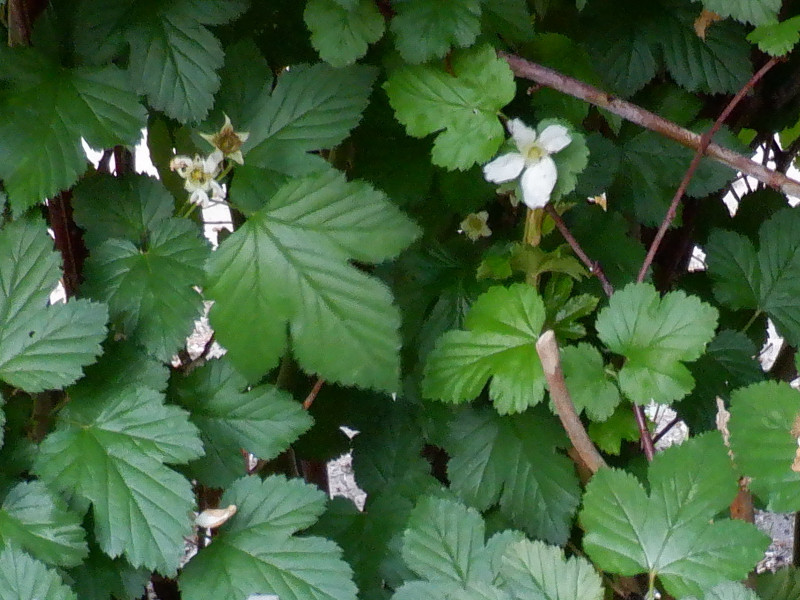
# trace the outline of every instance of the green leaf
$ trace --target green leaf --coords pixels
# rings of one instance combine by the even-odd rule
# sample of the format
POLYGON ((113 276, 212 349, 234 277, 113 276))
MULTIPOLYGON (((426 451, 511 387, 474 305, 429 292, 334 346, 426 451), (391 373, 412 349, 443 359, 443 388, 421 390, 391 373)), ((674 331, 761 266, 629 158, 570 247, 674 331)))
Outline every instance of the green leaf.
POLYGON ((590 562, 584 558, 574 556, 566 560, 563 549, 539 541, 521 540, 508 545, 502 557, 499 573, 503 588, 510 592, 513 598, 520 600, 601 600, 604 594, 601 579, 590 562))
POLYGON ((286 330, 289 325, 294 356, 305 370, 342 383, 391 390, 397 387, 399 368, 399 316, 386 286, 348 263, 350 259, 362 262, 379 262, 393 257, 416 237, 418 228, 380 193, 361 181, 347 182, 342 174, 332 170, 321 175, 289 181, 265 206, 222 243, 208 262, 209 284, 205 293, 216 301, 209 315, 220 342, 229 350, 230 361, 250 380, 255 380, 276 365, 286 346, 286 330), (241 310, 246 307, 252 317, 251 326, 241 327, 241 310))
POLYGON ((465 587, 472 580, 491 580, 487 563, 483 560, 484 542, 484 526, 482 517, 477 511, 450 500, 428 496, 421 499, 410 515, 403 540, 402 555, 407 566, 422 579, 459 584, 465 587))
POLYGON ((731 17, 739 21, 755 25, 759 25, 773 22, 777 19, 777 15, 781 5, 781 0, 694 0, 701 1, 705 9, 716 13, 723 17, 731 17))
POLYGON ((438 132, 432 151, 432 163, 449 169, 466 170, 474 164, 485 162, 492 158, 505 138, 505 132, 497 117, 498 111, 513 99, 515 92, 514 79, 508 64, 497 56, 491 47, 485 45, 452 54, 452 71, 448 72, 444 67, 425 65, 403 67, 393 72, 384 86, 397 117, 411 136, 421 137, 438 132))
MULTIPOLYGON (((677 83, 690 91, 716 94, 737 92, 748 80, 752 71, 750 59, 751 49, 744 37, 744 30, 741 25, 728 21, 717 23, 708 28, 704 39, 698 37, 692 26, 697 13, 690 6, 671 7, 659 26, 658 32, 665 64, 670 73, 677 83)), ((741 4, 748 0, 740 0, 741 4)))
POLYGON ((428 356, 422 388, 425 397, 455 403, 472 400, 480 394, 487 381, 491 377, 489 393, 498 411, 502 414, 524 411, 528 407, 539 403, 544 395, 545 379, 535 346, 540 334, 546 316, 542 300, 533 288, 525 284, 516 284, 509 287, 496 286, 480 296, 471 309, 465 321, 466 331, 450 331, 441 336, 435 348, 428 356))
POLYGON ((207 486, 226 488, 238 477, 247 474, 241 453, 242 448, 264 460, 270 460, 288 448, 312 423, 312 419, 290 395, 273 386, 265 385, 247 390, 247 381, 232 369, 225 359, 211 361, 185 377, 174 379, 171 392, 177 402, 189 411, 190 419, 198 428, 206 452, 205 456, 190 464, 192 475, 207 486))
POLYGON ((201 455, 203 450, 195 428, 181 408, 164 406, 160 394, 147 388, 115 389, 98 394, 72 397, 70 403, 59 412, 55 431, 47 436, 40 446, 34 469, 45 482, 61 490, 70 492, 92 503, 96 538, 102 550, 112 558, 124 554, 134 567, 143 566, 167 574, 174 574, 184 553, 183 537, 191 534, 190 514, 194 505, 194 498, 189 481, 165 466, 165 462, 184 463, 201 455))
POLYGON ((188 220, 172 218, 155 224, 139 246, 127 240, 111 239, 104 242, 91 254, 85 265, 86 282, 83 289, 87 295, 107 303, 112 321, 118 324, 120 332, 162 360, 168 360, 185 341, 202 309, 201 296, 193 289, 204 282, 203 266, 208 254, 208 244, 200 235, 196 226, 188 220))
POLYGON ((373 0, 360 0, 351 8, 342 6, 335 0, 309 0, 304 11, 304 20, 311 33, 311 43, 320 54, 321 58, 335 67, 341 67, 351 64, 366 54, 369 45, 379 40, 383 34, 385 25, 383 17, 373 0))
POLYGON ((141 598, 142 592, 149 580, 151 575, 147 570, 134 568, 121 559, 111 559, 97 548, 93 547, 89 556, 82 565, 68 572, 73 580, 73 587, 81 600, 109 600, 110 597, 121 600, 137 600, 141 598))
POLYGON ((792 600, 800 595, 800 570, 795 567, 785 567, 775 572, 764 572, 756 576, 756 590, 759 596, 763 600, 792 600))
POLYGON ((220 120, 223 113, 227 114, 238 132, 240 124, 249 123, 263 101, 269 98, 273 84, 273 73, 255 42, 250 37, 236 41, 225 49, 225 64, 220 74, 221 82, 219 92, 215 95, 214 116, 220 120))
POLYGON ((278 595, 283 600, 304 600, 311 597, 320 600, 355 600, 356 591, 350 567, 341 558, 341 550, 329 540, 311 536, 297 537, 294 533, 313 524, 324 509, 324 494, 317 489, 298 480, 288 480, 278 476, 271 476, 262 481, 258 476, 239 479, 223 494, 222 505, 236 504, 238 512, 220 531, 211 545, 199 552, 182 571, 178 582, 185 600, 204 600, 208 598, 246 598, 252 594, 278 595))
MULTIPOLYGON (((740 582, 722 582, 706 593, 701 597, 705 600, 762 600, 752 590, 746 587, 740 582)), ((699 600, 693 597, 685 600, 699 600)))
POLYGON ((800 16, 795 16, 779 23, 766 23, 758 27, 748 34, 747 40, 758 45, 759 49, 764 52, 773 56, 781 56, 790 52, 800 39, 800 16))
POLYGON ((583 14, 584 22, 591 22, 591 28, 597 31, 602 31, 603 35, 590 35, 587 43, 595 68, 602 78, 614 91, 625 97, 631 96, 647 84, 657 73, 659 66, 659 51, 657 40, 648 35, 654 19, 658 19, 658 9, 655 3, 644 6, 638 2, 618 2, 613 11, 601 11, 599 5, 589 4, 589 8, 583 14), (620 19, 619 14, 623 14, 628 18, 620 19))
POLYGON ((260 108, 242 128, 251 134, 242 148, 247 164, 295 176, 326 169, 328 165, 320 157, 309 152, 333 147, 339 144, 358 123, 367 104, 375 74, 373 67, 357 65, 337 70, 323 63, 311 66, 293 66, 279 77, 275 88, 269 98, 261 101, 260 108))
POLYGON ((436 0, 401 0, 392 7, 397 11, 391 22, 391 29, 395 37, 395 45, 403 59, 409 63, 422 63, 435 58, 443 58, 453 46, 457 48, 464 48, 472 45, 480 32, 481 0, 454 0, 447 2, 436 0))
POLYGON ((52 242, 43 226, 32 221, 22 220, 7 225, 0 233, 0 378, 12 385, 30 392, 61 388, 73 382, 81 376, 83 367, 92 362, 100 352, 100 344, 106 333, 107 312, 105 306, 82 300, 47 306, 48 296, 58 282, 60 257, 52 251, 52 242))
POLYGON ((65 503, 60 497, 49 491, 45 485, 38 481, 18 483, 6 496, 0 509, 0 539, 3 545, 12 544, 30 553, 34 558, 56 566, 74 566, 80 563, 88 553, 84 531, 79 516, 70 512, 65 503))
POLYGON ((580 491, 571 462, 556 450, 567 445, 554 417, 541 410, 536 410, 512 417, 500 417, 492 410, 465 410, 451 424, 445 446, 451 458, 447 468, 452 490, 470 505, 482 511, 498 503, 500 512, 513 524, 533 536, 557 544, 566 543, 574 513, 579 503, 580 491))
POLYGON ((604 421, 610 417, 621 400, 618 389, 606 372, 602 356, 598 350, 589 344, 583 343, 574 346, 565 346, 561 351, 561 360, 567 387, 576 409, 579 413, 584 410, 593 421, 604 421))
POLYGON ((623 575, 649 574, 660 578, 665 590, 676 597, 698 594, 724 581, 742 579, 761 557, 770 540, 750 523, 716 518, 718 512, 726 509, 737 493, 737 479, 719 433, 708 433, 658 453, 649 468, 650 495, 631 474, 615 469, 603 469, 596 473, 586 487, 580 521, 585 531, 584 550, 600 569, 623 575))
POLYGON ((134 174, 127 174, 120 177, 108 175, 97 175, 85 178, 75 189, 73 195, 74 218, 84 231, 84 240, 92 251, 104 241, 110 239, 122 239, 139 244, 149 231, 173 215, 174 199, 158 180, 144 175, 134 174))
POLYGON ((534 31, 533 23, 534 19, 531 13, 526 0, 494 0, 490 2, 484 2, 482 7, 483 30, 497 32, 500 36, 513 42, 530 42, 533 37, 534 31))
POLYGON ((11 546, 6 546, 0 553, 0 597, 18 600, 77 600, 75 593, 67 586, 63 582, 57 571, 50 569, 43 563, 32 558, 23 552, 11 546))
POLYGON ((64 189, 69 189, 86 169, 87 163, 81 144, 81 137, 91 146, 100 148, 136 142, 145 123, 145 111, 130 88, 123 72, 112 66, 94 69, 66 69, 30 48, 11 50, 0 50, 0 60, 4 65, 4 72, 0 76, 0 111, 3 115, 0 125, 0 171, 12 210, 16 215, 64 189), (16 67, 22 73, 15 77, 15 69, 5 67, 16 67))
POLYGON ((177 0, 167 4, 141 5, 133 0, 126 0, 110 5, 94 0, 85 0, 80 4, 77 42, 80 52, 91 61, 105 61, 117 54, 126 43, 130 47, 129 74, 137 92, 146 96, 150 106, 181 122, 201 120, 213 104, 213 97, 219 87, 220 80, 216 72, 223 64, 223 52, 218 39, 204 26, 224 24, 242 13, 247 6, 247 1, 238 0, 216 3, 205 0, 177 0))
POLYGON ((766 313, 773 321, 778 331, 793 345, 800 345, 800 306, 794 301, 800 293, 800 211, 788 208, 776 213, 761 225, 759 232, 760 246, 757 253, 748 239, 738 234, 717 231, 713 232, 706 247, 708 270, 714 282, 714 292, 718 300, 735 309, 747 308, 766 313))
POLYGON ((800 435, 800 394, 785 382, 762 382, 735 391, 731 397, 731 416, 729 426, 731 434, 731 446, 736 456, 736 462, 743 474, 751 477, 750 489, 769 503, 769 510, 786 512, 800 509, 800 459, 796 459, 798 452, 797 439, 800 435))
POLYGON ((593 422, 589 424, 588 433, 594 443, 604 452, 615 455, 620 455, 622 441, 627 441, 631 442, 639 440, 639 432, 629 404, 625 403, 619 405, 611 416, 603 422, 593 422))
POLYGON ((718 314, 715 308, 681 292, 671 292, 661 297, 652 285, 646 284, 630 284, 612 296, 608 306, 599 313, 596 324, 599 337, 611 351, 624 356, 626 361, 619 374, 619 384, 622 392, 636 403, 645 404, 652 400, 667 403, 681 398, 690 392, 694 385, 694 378, 683 363, 693 361, 700 357, 713 337, 718 314))

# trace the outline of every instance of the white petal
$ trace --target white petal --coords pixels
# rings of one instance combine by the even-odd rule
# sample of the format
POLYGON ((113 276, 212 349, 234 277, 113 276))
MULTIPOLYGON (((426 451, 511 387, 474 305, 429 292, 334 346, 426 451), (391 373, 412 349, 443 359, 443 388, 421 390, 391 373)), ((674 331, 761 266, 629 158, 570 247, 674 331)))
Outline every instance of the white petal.
POLYGON ((216 528, 222 525, 234 515, 237 511, 237 505, 230 505, 226 508, 222 509, 207 509, 198 514, 195 521, 198 527, 205 528, 216 528))
POLYGON ((226 193, 223 187, 215 180, 211 180, 210 184, 211 196, 212 200, 217 201, 225 201, 226 193))
POLYGON ((196 204, 205 209, 210 207, 211 203, 207 194, 203 189, 198 189, 193 191, 189 199, 190 203, 196 204))
POLYGON ((561 125, 550 125, 544 129, 539 138, 538 144, 549 153, 557 153, 571 143, 571 138, 567 128, 561 125))
POLYGON ((503 183, 514 179, 520 175, 525 165, 524 157, 518 153, 509 153, 500 156, 487 164, 483 167, 484 176, 486 180, 495 183, 503 183))
POLYGON ((526 169, 521 178, 521 185, 523 193, 523 200, 528 207, 532 208, 542 208, 549 202, 551 193, 555 185, 557 178, 557 169, 553 160, 549 157, 544 157, 540 161, 526 169))
POLYGON ((203 164, 203 168, 205 172, 210 174, 216 176, 219 166, 223 159, 223 155, 222 150, 216 149, 206 158, 203 164))
POLYGON ((507 125, 509 132, 522 153, 524 153, 535 144, 537 137, 535 129, 528 127, 524 122, 519 119, 512 119, 507 125))

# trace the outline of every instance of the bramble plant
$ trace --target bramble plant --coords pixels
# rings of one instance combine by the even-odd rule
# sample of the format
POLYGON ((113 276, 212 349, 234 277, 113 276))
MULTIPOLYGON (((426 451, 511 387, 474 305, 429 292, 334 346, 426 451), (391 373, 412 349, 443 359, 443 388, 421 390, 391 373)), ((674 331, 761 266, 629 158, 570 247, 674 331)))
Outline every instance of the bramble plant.
POLYGON ((245 0, 0 0, 4 38, 0 57, 0 600, 174 600, 799 600, 800 569, 755 575, 770 539, 754 526, 753 510, 800 511, 800 393, 790 385, 800 365, 800 209, 792 208, 800 183, 792 170, 800 151, 800 1, 794 0, 325 0, 252 2, 245 0), (366 505, 329 495, 326 464, 349 451, 366 505), (657 442, 681 419, 689 428, 687 440, 663 450, 657 442), (773 361, 761 360, 769 320, 781 339, 773 361), (678 416, 667 423, 646 408, 670 405, 678 416), (148 176, 134 166, 148 155, 154 165, 148 176))

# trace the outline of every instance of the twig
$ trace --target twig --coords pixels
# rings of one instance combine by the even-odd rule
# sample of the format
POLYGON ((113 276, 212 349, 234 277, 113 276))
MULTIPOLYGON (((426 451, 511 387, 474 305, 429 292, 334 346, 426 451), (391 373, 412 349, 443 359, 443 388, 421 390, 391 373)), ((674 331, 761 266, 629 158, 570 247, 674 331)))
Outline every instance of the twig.
POLYGON ((676 216, 677 208, 713 137, 733 110, 752 87, 779 61, 774 56, 752 76, 730 101, 708 131, 701 136, 699 145, 691 162, 685 173, 683 178, 675 193, 664 218, 649 248, 637 277, 637 282, 642 282, 670 225, 676 216))
POLYGON ((560 233, 571 247, 573 251, 594 276, 599 280, 605 294, 610 297, 614 292, 613 287, 607 278, 599 262, 591 260, 571 233, 561 217, 556 210, 551 204, 547 204, 544 209, 553 220, 560 233))
MULTIPOLYGON (((702 136, 629 102, 625 101, 578 80, 567 76, 559 72, 508 53, 500 52, 499 55, 507 61, 515 75, 538 83, 603 108, 631 122, 661 134, 685 146, 695 149, 700 148, 702 136)), ((800 182, 787 177, 782 173, 768 169, 744 156, 711 142, 704 152, 709 157, 735 170, 749 174, 770 187, 789 195, 800 196, 800 182)))
POLYGON ((550 391, 550 395, 560 419, 569 438, 582 460, 593 473, 607 465, 589 437, 577 414, 566 386, 560 361, 559 350, 553 330, 547 330, 539 338, 536 344, 536 348, 540 358, 550 391))
POLYGON ((648 427, 646 417, 643 409, 639 404, 633 403, 633 410, 635 418, 640 435, 640 439, 643 452, 648 462, 652 461, 655 455, 655 447, 653 439, 648 427))
POLYGON ((325 382, 325 379, 321 378, 318 378, 312 389, 309 393, 305 399, 302 404, 303 409, 309 410, 318 394, 325 382))
POLYGON ((673 427, 681 421, 680 417, 677 416, 668 423, 653 437, 653 443, 655 444, 664 437, 667 433, 673 429, 673 427))

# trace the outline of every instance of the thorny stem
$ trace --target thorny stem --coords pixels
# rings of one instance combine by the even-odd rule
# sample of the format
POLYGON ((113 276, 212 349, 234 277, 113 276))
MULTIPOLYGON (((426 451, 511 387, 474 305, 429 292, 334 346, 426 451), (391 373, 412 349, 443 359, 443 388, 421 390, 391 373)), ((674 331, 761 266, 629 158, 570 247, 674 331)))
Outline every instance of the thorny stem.
POLYGON ((748 91, 778 62, 778 58, 773 57, 754 74, 742 87, 727 105, 709 130, 702 135, 694 156, 682 179, 675 193, 665 216, 651 244, 637 277, 637 283, 644 281, 648 270, 669 227, 676 215, 678 206, 707 149, 713 137, 733 110, 743 98, 748 91))
MULTIPOLYGON (((509 53, 499 52, 499 56, 507 61, 514 74, 593 104, 636 124, 665 136, 685 146, 695 149, 700 147, 702 136, 629 102, 625 101, 576 79, 567 76, 559 72, 509 53)), ((790 178, 779 172, 770 169, 742 155, 711 142, 704 151, 710 158, 753 177, 767 185, 788 195, 800 196, 800 182, 790 178)))
POLYGON ((536 349, 541 361, 550 392, 551 398, 564 428, 570 440, 581 459, 592 473, 607 465, 605 461, 589 437, 576 411, 565 382, 560 360, 559 350, 553 330, 548 329, 539 338, 536 344, 536 349))
POLYGON ((578 257, 589 270, 599 280, 605 294, 610 297, 614 292, 613 287, 607 278, 602 268, 598 262, 592 260, 583 250, 579 243, 571 233, 561 217, 553 206, 549 204, 545 206, 545 210, 555 223, 556 227, 578 257))
POLYGON ((325 379, 321 378, 318 378, 314 385, 312 389, 307 396, 302 404, 303 410, 309 410, 318 394, 325 382, 325 379))

